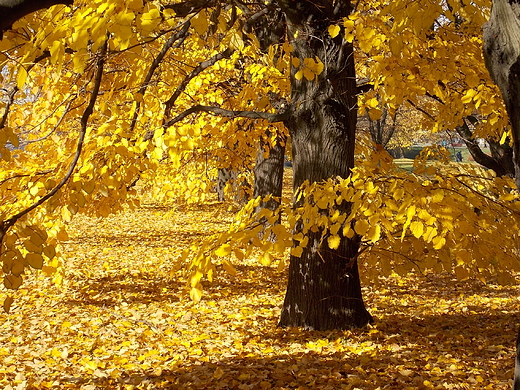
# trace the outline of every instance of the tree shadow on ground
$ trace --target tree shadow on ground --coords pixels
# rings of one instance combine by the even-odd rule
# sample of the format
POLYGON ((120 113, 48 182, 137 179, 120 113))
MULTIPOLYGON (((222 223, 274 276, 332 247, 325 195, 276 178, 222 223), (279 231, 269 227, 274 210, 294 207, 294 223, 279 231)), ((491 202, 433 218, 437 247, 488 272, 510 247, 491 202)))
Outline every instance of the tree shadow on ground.
POLYGON ((400 316, 388 316, 384 329, 371 333, 362 346, 350 343, 347 332, 322 332, 278 331, 266 337, 272 345, 280 344, 303 343, 302 339, 327 339, 332 343, 339 339, 344 348, 343 352, 328 353, 326 348, 278 355, 221 357, 218 361, 204 361, 197 356, 187 356, 185 360, 172 362, 169 369, 151 369, 140 372, 122 372, 118 378, 91 376, 62 378, 59 385, 92 385, 100 389, 134 387, 138 388, 197 389, 340 389, 400 389, 409 388, 425 390, 432 387, 428 383, 442 384, 440 388, 465 389, 469 386, 475 388, 486 388, 489 383, 479 383, 478 372, 493 372, 500 381, 491 388, 505 389, 512 374, 512 363, 507 351, 500 348, 489 335, 511 333, 511 344, 514 338, 513 329, 504 329, 503 324, 511 320, 507 314, 485 315, 479 313, 466 315, 462 320, 456 315, 443 315, 423 318, 419 320, 400 316), (475 329, 479 329, 479 324, 486 324, 485 332, 475 334, 475 329), (452 325, 457 328, 448 333, 446 328, 452 325))
POLYGON ((123 302, 130 303, 138 303, 147 304, 153 302, 178 302, 182 293, 185 288, 185 283, 178 281, 173 281, 166 277, 153 273, 130 273, 128 274, 117 274, 113 276, 93 277, 91 278, 71 277, 77 281, 69 289, 69 296, 75 297, 80 295, 80 298, 74 299, 65 299, 61 302, 65 305, 86 306, 90 305, 108 307, 119 305, 123 302))
MULTIPOLYGON (((69 296, 81 296, 81 299, 65 299, 63 304, 105 306, 113 306, 122 302, 132 303, 177 302, 182 298, 188 298, 187 279, 180 278, 175 280, 159 273, 149 272, 128 273, 86 278, 79 275, 70 275, 69 279, 75 282, 69 287, 69 296), (85 291, 89 291, 91 295, 85 295, 85 291)), ((224 292, 229 295, 234 294, 248 295, 257 294, 260 286, 263 293, 279 294, 284 287, 285 275, 281 274, 271 267, 262 267, 242 265, 236 265, 237 277, 225 273, 222 269, 214 282, 204 282, 204 286, 207 296, 217 298, 224 292), (243 279, 239 275, 249 275, 255 273, 255 279, 243 279)))

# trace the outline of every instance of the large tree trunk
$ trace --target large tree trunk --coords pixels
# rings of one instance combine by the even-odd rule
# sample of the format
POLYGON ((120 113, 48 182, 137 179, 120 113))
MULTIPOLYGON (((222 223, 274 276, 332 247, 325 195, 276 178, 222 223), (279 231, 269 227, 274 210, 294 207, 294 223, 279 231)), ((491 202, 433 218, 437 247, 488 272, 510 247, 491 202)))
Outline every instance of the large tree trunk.
MULTIPOLYGON (((288 27, 288 35, 292 38, 293 54, 303 64, 306 58, 318 58, 325 63, 324 71, 314 80, 298 79, 294 76, 298 69, 292 68, 292 115, 285 123, 291 134, 295 191, 305 181, 318 182, 337 176, 347 178, 354 163, 355 132, 357 117, 357 93, 352 44, 347 42, 339 35, 333 39, 327 32, 328 27, 335 22, 339 22, 352 11, 349 2, 293 0, 278 0, 279 5, 284 12, 288 27)), ((309 242, 301 257, 291 256, 287 289, 279 324, 283 327, 301 327, 314 330, 347 329, 364 326, 372 320, 363 303, 357 261, 359 237, 349 239, 344 236, 338 250, 331 250, 326 245, 319 245, 320 232, 309 234, 309 242)), ((349 205, 344 203, 342 211, 348 211, 349 205)))
POLYGON ((520 0, 494 0, 490 20, 484 27, 484 56, 487 67, 493 80, 498 86, 502 94, 510 120, 513 143, 513 149, 516 185, 520 190, 520 0))
MULTIPOLYGON (((513 156, 515 168, 515 178, 516 186, 520 191, 520 0, 493 0, 492 9, 489 22, 484 27, 484 58, 489 72, 493 80, 498 86, 502 94, 510 120, 513 143, 513 156)), ((517 337, 514 382, 514 390, 520 390, 520 329, 517 337)))

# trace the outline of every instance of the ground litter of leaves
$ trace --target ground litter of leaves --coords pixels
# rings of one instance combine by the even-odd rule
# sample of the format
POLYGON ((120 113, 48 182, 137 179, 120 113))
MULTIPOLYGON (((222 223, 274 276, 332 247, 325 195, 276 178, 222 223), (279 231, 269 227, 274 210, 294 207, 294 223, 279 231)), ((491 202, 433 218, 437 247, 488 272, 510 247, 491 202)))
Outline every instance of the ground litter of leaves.
POLYGON ((0 389, 302 389, 508 389, 511 385, 515 340, 520 308, 519 289, 471 281, 459 282, 449 275, 394 277, 382 280, 378 287, 364 287, 366 303, 377 322, 365 329, 350 331, 314 332, 276 328, 283 297, 287 274, 251 261, 237 265, 237 277, 221 273, 213 283, 205 285, 205 295, 198 305, 189 300, 181 273, 171 275, 171 267, 184 247, 210 233, 225 229, 232 215, 223 204, 212 203, 201 206, 165 206, 149 203, 136 210, 117 214, 103 220, 80 217, 74 221, 66 248, 67 262, 65 284, 56 288, 48 278, 28 276, 9 314, 0 314, 0 389))

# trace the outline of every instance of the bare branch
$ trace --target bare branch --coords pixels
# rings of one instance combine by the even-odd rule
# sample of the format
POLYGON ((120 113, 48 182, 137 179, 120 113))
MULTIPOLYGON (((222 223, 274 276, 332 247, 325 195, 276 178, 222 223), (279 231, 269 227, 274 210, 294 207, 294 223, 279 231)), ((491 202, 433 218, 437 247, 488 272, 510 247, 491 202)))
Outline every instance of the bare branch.
POLYGON ((253 111, 233 111, 214 106, 207 106, 197 105, 190 108, 164 124, 164 128, 169 127, 182 120, 193 113, 206 112, 215 114, 221 116, 231 118, 264 119, 271 123, 282 122, 288 118, 288 113, 279 114, 253 111))

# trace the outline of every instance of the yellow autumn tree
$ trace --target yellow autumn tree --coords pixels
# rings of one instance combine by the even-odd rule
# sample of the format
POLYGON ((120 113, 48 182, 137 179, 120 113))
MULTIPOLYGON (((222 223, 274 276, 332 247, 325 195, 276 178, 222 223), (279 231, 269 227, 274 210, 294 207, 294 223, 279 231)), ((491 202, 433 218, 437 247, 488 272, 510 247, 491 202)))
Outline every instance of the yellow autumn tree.
MULTIPOLYGON (((229 231, 185 252, 192 298, 200 300, 203 278, 210 278, 219 262, 232 273, 233 255, 239 259, 249 255, 252 247, 261 249, 264 264, 279 258, 282 269, 286 249, 290 251, 289 280, 280 325, 315 329, 348 328, 365 325, 372 320, 363 303, 358 265, 362 266, 362 278, 373 281, 382 274, 449 270, 462 279, 473 275, 485 280, 498 275, 505 283, 516 269, 514 245, 516 228, 498 236, 496 220, 513 227, 519 224, 512 182, 474 166, 448 165, 444 150, 430 149, 418 161, 413 174, 397 169, 388 155, 361 138, 354 142, 358 108, 376 118, 380 114, 373 100, 377 94, 391 111, 407 102, 424 114, 422 127, 434 132, 459 126, 466 116, 480 115, 479 132, 501 138, 505 124, 502 105, 482 63, 477 25, 485 17, 486 3, 445 7, 439 2, 422 7, 410 1, 350 3, 323 0, 316 2, 279 0, 267 3, 186 2, 98 1, 87 0, 38 11, 16 22, 0 42, 3 88, 1 134, 2 170, 0 180, 2 232, 1 260, 5 288, 16 290, 31 269, 40 269, 60 280, 59 242, 66 239, 66 224, 77 212, 102 217, 138 201, 136 185, 153 190, 156 196, 204 200, 218 168, 229 167, 247 171, 289 137, 294 167, 294 204, 262 209, 273 197, 255 198, 241 210, 229 231), (360 96, 356 81, 355 60, 361 63, 373 89, 360 96), (433 158, 440 164, 425 163, 433 158)), ((269 189, 274 174, 262 173, 269 189)), ((8 310, 12 299, 8 296, 3 307, 8 310)))

